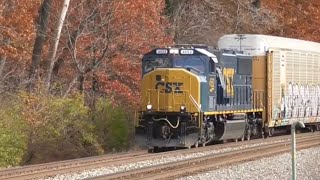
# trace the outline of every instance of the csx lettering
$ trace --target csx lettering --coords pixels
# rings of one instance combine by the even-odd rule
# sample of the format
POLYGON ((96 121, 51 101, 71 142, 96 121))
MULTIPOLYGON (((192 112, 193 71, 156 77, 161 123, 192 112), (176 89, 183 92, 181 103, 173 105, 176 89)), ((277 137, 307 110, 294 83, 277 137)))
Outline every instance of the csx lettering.
POLYGON ((178 82, 159 82, 155 85, 155 89, 159 89, 161 93, 172 93, 172 91, 175 93, 183 93, 183 90, 182 92, 181 88, 183 84, 184 83, 178 82))

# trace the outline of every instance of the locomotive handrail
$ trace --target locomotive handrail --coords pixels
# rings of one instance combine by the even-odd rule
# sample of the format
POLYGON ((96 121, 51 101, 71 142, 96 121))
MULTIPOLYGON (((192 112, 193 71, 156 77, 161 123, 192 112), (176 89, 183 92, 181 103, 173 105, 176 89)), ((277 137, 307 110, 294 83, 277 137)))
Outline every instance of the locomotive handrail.
POLYGON ((200 113, 202 111, 200 106, 195 100, 190 93, 189 97, 191 101, 198 111, 200 113))

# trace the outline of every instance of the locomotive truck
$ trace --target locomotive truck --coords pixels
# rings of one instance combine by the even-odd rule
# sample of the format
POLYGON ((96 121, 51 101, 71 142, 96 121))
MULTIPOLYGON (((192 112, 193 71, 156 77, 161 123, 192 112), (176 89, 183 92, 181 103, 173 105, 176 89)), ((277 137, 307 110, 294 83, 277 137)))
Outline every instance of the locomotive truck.
POLYGON ((139 118, 136 122, 136 140, 146 145, 151 149, 161 147, 188 147, 201 145, 204 146, 211 142, 231 139, 237 141, 257 137, 272 136, 276 130, 287 130, 294 121, 303 121, 309 129, 320 130, 320 43, 274 36, 247 34, 231 34, 222 36, 218 42, 218 49, 202 45, 180 45, 163 48, 157 48, 144 55, 142 59, 142 68, 141 109, 139 118))

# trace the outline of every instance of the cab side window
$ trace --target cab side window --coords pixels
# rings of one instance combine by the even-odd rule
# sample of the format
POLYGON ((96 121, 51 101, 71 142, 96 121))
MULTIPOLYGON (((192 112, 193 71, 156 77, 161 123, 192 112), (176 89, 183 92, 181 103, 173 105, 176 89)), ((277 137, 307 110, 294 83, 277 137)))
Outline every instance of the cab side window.
POLYGON ((238 58, 238 64, 237 71, 238 69, 238 74, 243 75, 251 75, 252 73, 252 59, 248 58, 238 58))
POLYGON ((215 62, 212 60, 209 61, 209 65, 210 69, 209 67, 209 73, 215 73, 215 62))

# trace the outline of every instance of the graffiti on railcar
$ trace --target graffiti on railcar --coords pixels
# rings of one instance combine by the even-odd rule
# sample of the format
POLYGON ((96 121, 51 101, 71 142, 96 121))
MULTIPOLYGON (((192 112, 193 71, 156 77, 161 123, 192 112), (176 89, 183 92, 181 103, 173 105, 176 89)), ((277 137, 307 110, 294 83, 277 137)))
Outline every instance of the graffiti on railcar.
POLYGON ((318 85, 300 85, 296 83, 289 83, 288 86, 286 95, 281 99, 281 103, 280 112, 279 116, 283 119, 297 118, 302 117, 314 117, 319 115, 320 114, 319 110, 320 100, 320 86, 318 85))

